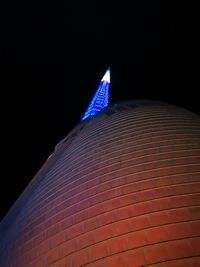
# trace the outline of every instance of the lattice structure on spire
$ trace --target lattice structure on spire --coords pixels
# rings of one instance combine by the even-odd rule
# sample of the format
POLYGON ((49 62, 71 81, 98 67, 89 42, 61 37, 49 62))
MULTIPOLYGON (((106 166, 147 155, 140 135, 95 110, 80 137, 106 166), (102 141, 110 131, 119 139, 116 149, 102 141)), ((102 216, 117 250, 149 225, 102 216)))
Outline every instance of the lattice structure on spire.
POLYGON ((110 69, 108 69, 102 79, 96 91, 94 96, 91 101, 83 117, 82 116, 82 121, 86 119, 91 116, 95 116, 98 113, 103 109, 108 106, 109 96, 110 78, 110 69))

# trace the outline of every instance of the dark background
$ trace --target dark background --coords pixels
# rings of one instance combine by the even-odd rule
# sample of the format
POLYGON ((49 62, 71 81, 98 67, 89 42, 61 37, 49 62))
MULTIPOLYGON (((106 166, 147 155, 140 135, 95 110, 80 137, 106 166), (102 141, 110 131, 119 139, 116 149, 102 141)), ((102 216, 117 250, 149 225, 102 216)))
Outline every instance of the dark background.
POLYGON ((0 219, 3 217, 54 149, 55 145, 70 132, 80 120, 96 89, 106 69, 110 66, 112 78, 110 97, 111 102, 122 100, 141 98, 163 100, 186 108, 196 113, 200 113, 198 92, 200 83, 199 72, 199 30, 200 22, 197 7, 190 4, 170 4, 153 1, 101 1, 97 0, 89 1, 78 0, 67 1, 18 1, 7 1, 1 9, 0 14, 2 19, 0 36, 1 96, 2 118, 1 122, 2 144, 1 153, 3 157, 0 182, 0 219))

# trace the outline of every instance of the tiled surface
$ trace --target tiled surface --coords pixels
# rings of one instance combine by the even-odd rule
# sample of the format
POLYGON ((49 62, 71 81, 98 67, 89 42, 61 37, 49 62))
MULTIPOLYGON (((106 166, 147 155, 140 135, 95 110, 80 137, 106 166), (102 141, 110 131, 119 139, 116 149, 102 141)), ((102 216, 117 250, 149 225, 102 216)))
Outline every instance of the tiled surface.
POLYGON ((27 200, 12 221, 2 239, 0 250, 1 254, 0 258, 2 267, 42 267, 46 266, 57 267, 92 266, 124 267, 145 266, 200 266, 200 240, 200 120, 197 116, 176 107, 145 106, 114 113, 110 116, 103 114, 85 123, 84 127, 72 140, 62 143, 36 177, 29 189, 23 193, 27 200))

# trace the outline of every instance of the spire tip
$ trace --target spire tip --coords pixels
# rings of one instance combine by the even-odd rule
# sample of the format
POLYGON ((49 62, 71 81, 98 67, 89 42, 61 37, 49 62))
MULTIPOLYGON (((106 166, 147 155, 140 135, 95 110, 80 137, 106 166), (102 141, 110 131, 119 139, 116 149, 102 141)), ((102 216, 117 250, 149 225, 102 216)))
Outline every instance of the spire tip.
POLYGON ((109 83, 110 83, 110 67, 109 67, 106 72, 101 81, 105 81, 109 83))

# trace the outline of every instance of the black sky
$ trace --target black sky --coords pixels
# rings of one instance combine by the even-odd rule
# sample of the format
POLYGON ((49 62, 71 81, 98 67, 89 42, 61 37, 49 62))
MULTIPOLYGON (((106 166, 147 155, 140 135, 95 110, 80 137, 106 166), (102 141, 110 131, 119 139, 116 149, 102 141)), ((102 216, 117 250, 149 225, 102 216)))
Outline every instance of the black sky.
POLYGON ((200 86, 199 67, 199 40, 200 20, 198 8, 190 4, 165 4, 160 1, 92 1, 31 1, 20 1, 7 1, 1 11, 2 22, 0 59, 1 71, 1 99, 2 115, 1 130, 3 134, 2 141, 2 154, 3 158, 0 185, 1 192, 0 211, 0 220, 4 216, 16 199, 52 152, 57 142, 66 136, 80 120, 101 78, 109 65, 111 67, 112 79, 110 102, 137 98, 156 99, 166 101, 186 108, 196 113, 200 113, 198 92, 200 86))

